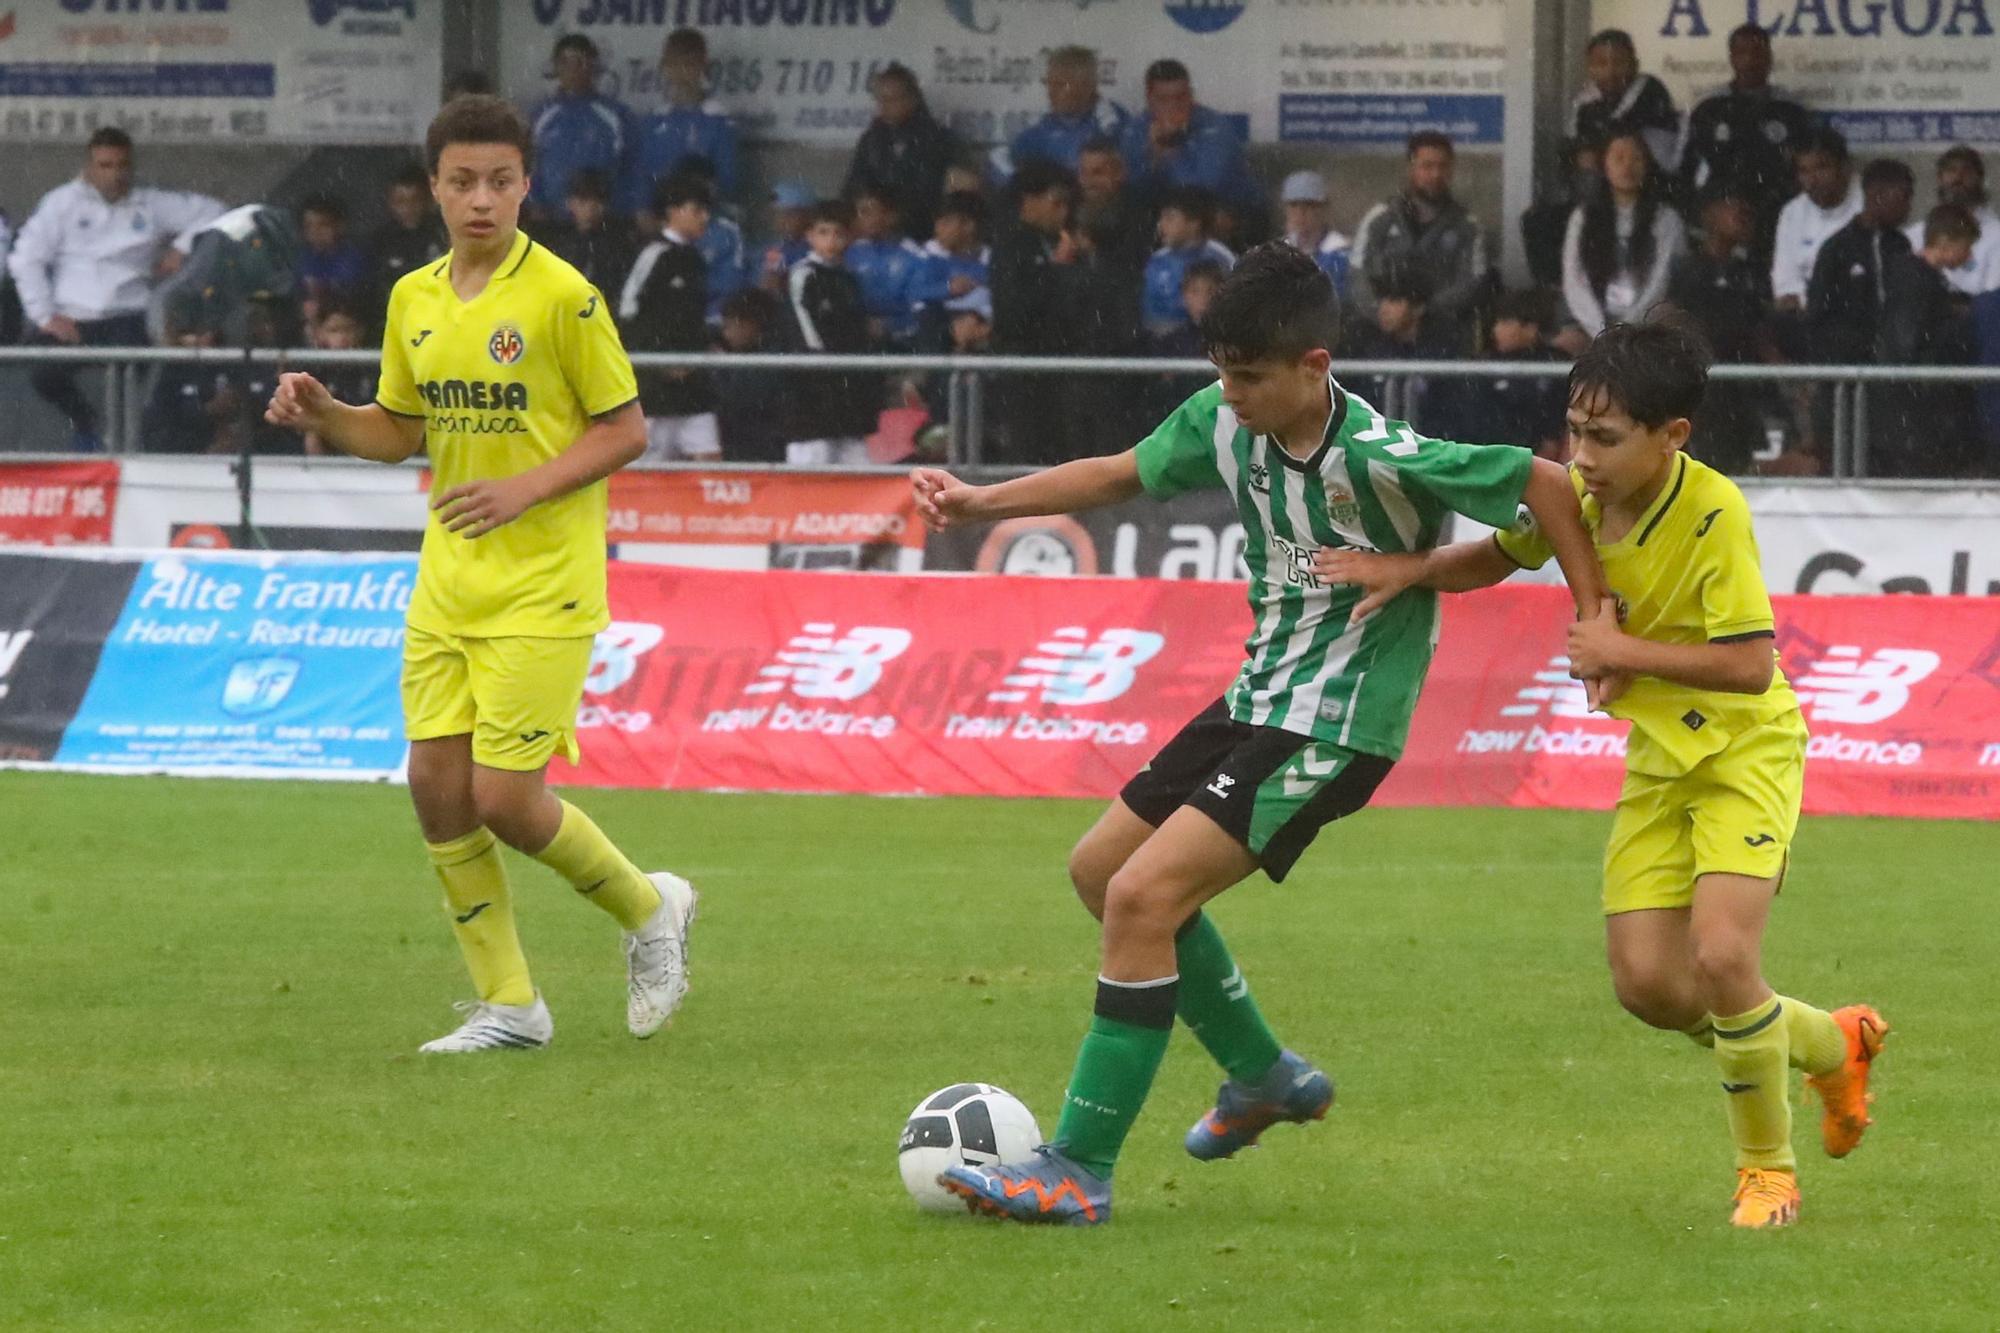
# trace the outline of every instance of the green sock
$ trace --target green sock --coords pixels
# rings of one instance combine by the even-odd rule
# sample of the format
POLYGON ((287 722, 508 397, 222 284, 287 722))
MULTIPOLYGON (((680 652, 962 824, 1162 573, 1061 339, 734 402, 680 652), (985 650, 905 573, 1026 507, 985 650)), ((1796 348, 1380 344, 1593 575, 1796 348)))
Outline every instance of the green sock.
POLYGON ((1280 1058, 1282 1048, 1270 1030, 1216 926, 1203 913, 1197 912, 1176 936, 1176 953, 1181 983, 1178 989, 1178 1016, 1233 1081, 1257 1084, 1280 1058))
POLYGON ((1109 1180, 1124 1140, 1145 1099, 1166 1051, 1174 1017, 1176 977, 1121 984, 1100 978, 1093 1021, 1079 1050, 1052 1145, 1095 1174, 1109 1180))

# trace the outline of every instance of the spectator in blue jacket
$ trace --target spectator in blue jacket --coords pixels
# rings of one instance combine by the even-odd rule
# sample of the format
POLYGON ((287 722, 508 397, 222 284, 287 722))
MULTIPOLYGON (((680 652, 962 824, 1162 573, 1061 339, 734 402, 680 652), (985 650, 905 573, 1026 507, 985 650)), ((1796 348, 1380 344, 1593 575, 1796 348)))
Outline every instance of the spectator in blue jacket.
POLYGON ((634 164, 620 206, 634 215, 645 211, 657 186, 695 156, 705 159, 720 202, 728 203, 738 184, 738 133, 720 104, 706 98, 708 51, 704 36, 693 28, 678 28, 664 40, 659 67, 666 105, 645 118, 637 128, 634 164))
POLYGON ((1096 53, 1089 48, 1072 45, 1052 49, 1047 58, 1044 80, 1049 109, 1042 118, 1016 136, 1009 148, 1003 174, 1009 175, 1026 161, 1039 159, 1053 162, 1078 173, 1082 150, 1093 139, 1104 135, 1116 139, 1124 134, 1131 115, 1121 106, 1099 95, 1099 71, 1096 53))
POLYGON ((300 249, 295 263, 304 317, 309 323, 317 319, 321 307, 334 302, 359 302, 366 289, 369 275, 366 255, 346 236, 346 206, 333 194, 313 194, 300 203, 300 249))
MULTIPOLYGON (((695 244, 705 262, 708 291, 707 320, 712 325, 719 325, 722 305, 734 293, 749 284, 749 257, 742 227, 716 205, 705 228, 695 244)), ((712 199, 716 198, 713 165, 699 154, 682 158, 678 169, 666 181, 693 180, 706 183, 712 199)), ((657 212, 648 215, 658 219, 657 212)))
POLYGON ((1147 68, 1145 75, 1146 111, 1126 124, 1122 145, 1133 183, 1160 198, 1173 189, 1192 186, 1206 190, 1216 203, 1236 213, 1255 212, 1258 206, 1257 189, 1247 170, 1244 141, 1230 118, 1196 102, 1186 66, 1177 60, 1163 58, 1147 68))
POLYGON ((870 86, 877 114, 858 140, 841 192, 847 199, 858 199, 865 188, 886 192, 906 226, 915 234, 928 235, 935 209, 945 190, 945 178, 960 150, 955 136, 931 115, 914 71, 893 61, 873 74, 870 86))
POLYGON ((1351 242, 1347 236, 1329 226, 1327 215, 1328 192, 1325 180, 1318 171, 1302 170, 1287 175, 1281 190, 1281 201, 1284 209, 1286 242, 1310 256, 1332 281, 1337 295, 1345 299, 1347 293, 1351 242))
POLYGON ((859 280, 868 319, 870 340, 873 344, 906 347, 913 341, 915 330, 914 293, 925 265, 924 251, 903 232, 896 201, 886 188, 869 185, 858 191, 854 199, 854 238, 845 251, 845 265, 859 280))
POLYGON ((790 269, 810 252, 807 234, 818 198, 812 187, 804 181, 793 179, 778 182, 772 189, 770 198, 775 235, 762 249, 759 264, 759 285, 774 293, 784 292, 790 269))
POLYGON ((990 279, 991 253, 980 238, 987 211, 981 197, 968 191, 946 195, 933 222, 933 237, 923 248, 923 260, 912 287, 913 312, 921 341, 934 347, 946 343, 953 310, 966 308, 949 304, 984 297, 990 323, 990 279))
POLYGON ((628 180, 634 140, 633 114, 621 103, 596 91, 599 51, 589 37, 570 33, 557 40, 552 58, 557 90, 530 114, 536 159, 531 177, 530 201, 544 219, 563 216, 571 175, 580 169, 600 170, 617 183, 628 180))
POLYGON ((1189 266, 1205 260, 1226 272, 1235 265, 1235 254, 1208 235, 1214 207, 1211 197, 1199 188, 1184 187, 1171 192, 1162 204, 1156 232, 1161 243, 1146 266, 1143 305, 1143 325, 1149 341, 1157 343, 1177 333, 1190 320, 1183 298, 1184 277, 1189 266))

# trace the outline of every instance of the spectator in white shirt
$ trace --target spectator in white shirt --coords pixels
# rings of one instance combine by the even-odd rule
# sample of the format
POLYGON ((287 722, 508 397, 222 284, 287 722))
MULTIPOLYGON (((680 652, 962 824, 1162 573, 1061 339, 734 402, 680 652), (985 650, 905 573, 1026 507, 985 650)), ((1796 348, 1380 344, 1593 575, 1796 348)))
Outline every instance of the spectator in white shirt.
MULTIPOLYGON (((1948 149, 1936 160, 1936 205, 1956 205, 1970 212, 1980 232, 1965 263, 1939 270, 1952 289, 1966 296, 1977 296, 2000 288, 2000 217, 1989 205, 1983 159, 1977 149, 1962 143, 1948 149)), ((1919 217, 1904 229, 1914 254, 1924 251, 1927 215, 1919 217)))
MULTIPOLYGON (((133 185, 133 142, 124 131, 106 127, 91 135, 81 176, 44 196, 17 236, 8 262, 23 308, 29 344, 133 347, 147 343, 146 313, 153 280, 173 273, 186 253, 189 234, 225 211, 221 202, 203 195, 133 185)), ((31 379, 37 392, 70 419, 73 448, 98 449, 96 414, 66 365, 40 367, 31 379)))
POLYGON ((1572 320, 1593 339, 1610 323, 1639 320, 1666 295, 1674 261, 1685 247, 1685 228, 1679 214, 1667 202, 1646 141, 1638 130, 1617 131, 1605 146, 1602 185, 1571 214, 1563 250, 1563 290, 1572 320))
POLYGON ((1774 243, 1771 292, 1779 312, 1798 312, 1804 309, 1806 293, 1820 249, 1827 239, 1847 225, 1862 209, 1862 190, 1854 177, 1845 138, 1830 128, 1819 128, 1801 138, 1796 148, 1795 163, 1800 192, 1780 210, 1774 243))

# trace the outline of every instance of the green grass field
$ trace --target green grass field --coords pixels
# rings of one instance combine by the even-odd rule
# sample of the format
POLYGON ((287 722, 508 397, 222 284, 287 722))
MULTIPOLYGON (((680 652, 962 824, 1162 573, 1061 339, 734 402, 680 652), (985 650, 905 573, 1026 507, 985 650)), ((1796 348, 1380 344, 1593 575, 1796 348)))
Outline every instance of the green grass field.
POLYGON ((576 797, 645 865, 683 870, 704 890, 689 1003, 668 1033, 642 1046, 626 1036, 616 928, 536 865, 514 861, 524 936, 559 1030, 548 1052, 419 1059, 414 1047, 448 1028, 465 986, 401 790, 384 787, 3 775, 0 907, 0 1329, 566 1329, 1993 1328, 2000 1315, 1994 1205, 1994 830, 1970 824, 1845 820, 1808 823, 1769 943, 1777 985, 1824 1004, 1870 998, 1897 1028, 1877 1077, 1879 1125, 1851 1160, 1821 1158, 1812 1113, 1799 1115, 1805 1214, 1791 1233, 1735 1235, 1725 1223, 1731 1164, 1712 1061, 1679 1038, 1645 1031, 1613 1004, 1601 956, 1594 880, 1603 816, 1549 813, 1372 811, 1325 835, 1285 889, 1253 880, 1215 909, 1279 1034, 1335 1072, 1341 1100, 1324 1126, 1279 1130, 1241 1161, 1201 1166, 1178 1148, 1218 1077, 1181 1033, 1119 1170, 1116 1221, 1096 1231, 1034 1230, 918 1214, 897 1180, 895 1138, 918 1096, 961 1078, 1009 1086, 1051 1126, 1093 990, 1094 935, 1062 876, 1065 850, 1096 812, 1085 803, 584 793, 576 797))

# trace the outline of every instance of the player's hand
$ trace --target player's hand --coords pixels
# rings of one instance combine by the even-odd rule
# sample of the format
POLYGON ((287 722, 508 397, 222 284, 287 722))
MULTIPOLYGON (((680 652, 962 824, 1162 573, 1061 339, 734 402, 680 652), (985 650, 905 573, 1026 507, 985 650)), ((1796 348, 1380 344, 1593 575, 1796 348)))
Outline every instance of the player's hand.
POLYGON ((930 530, 939 531, 974 520, 976 516, 970 511, 974 498, 982 488, 965 484, 941 469, 920 467, 912 470, 910 476, 915 503, 921 518, 930 530))
POLYGON ((1584 681, 1588 708, 1594 712, 1603 712, 1629 689, 1634 677, 1630 673, 1620 671, 1584 681))
POLYGON ((308 372, 286 372, 279 376, 278 384, 264 415, 268 423, 297 430, 323 434, 335 402, 329 391, 308 372))
POLYGON ((1572 677, 1593 681, 1621 670, 1623 640, 1627 637, 1619 626, 1615 602, 1608 598, 1601 602, 1596 616, 1574 622, 1568 630, 1568 653, 1572 677))
POLYGON ((537 498, 521 476, 464 483, 434 495, 430 504, 446 530, 474 540, 513 520, 536 502, 537 498))
POLYGON ((1373 553, 1344 548, 1322 548, 1315 553, 1313 564, 1315 574, 1325 583, 1360 587, 1364 593, 1350 614, 1349 625, 1358 624, 1414 583, 1419 576, 1424 559, 1421 555, 1373 553))

